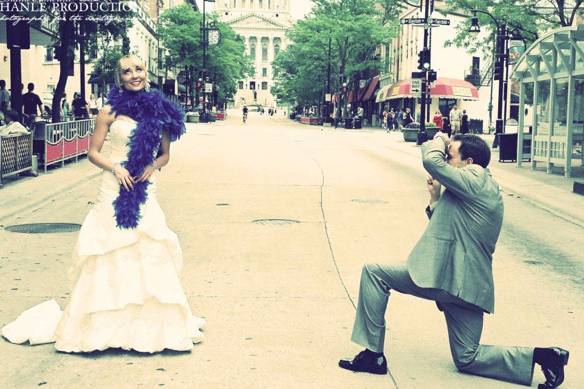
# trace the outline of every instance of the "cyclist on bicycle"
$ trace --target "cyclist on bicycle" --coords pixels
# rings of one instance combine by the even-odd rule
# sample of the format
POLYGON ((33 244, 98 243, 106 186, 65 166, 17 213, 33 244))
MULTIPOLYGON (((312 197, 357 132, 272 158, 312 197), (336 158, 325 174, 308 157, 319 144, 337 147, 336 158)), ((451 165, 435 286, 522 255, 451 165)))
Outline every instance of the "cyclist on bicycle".
POLYGON ((243 108, 243 122, 247 122, 246 121, 248 114, 248 108, 249 107, 245 106, 243 108))

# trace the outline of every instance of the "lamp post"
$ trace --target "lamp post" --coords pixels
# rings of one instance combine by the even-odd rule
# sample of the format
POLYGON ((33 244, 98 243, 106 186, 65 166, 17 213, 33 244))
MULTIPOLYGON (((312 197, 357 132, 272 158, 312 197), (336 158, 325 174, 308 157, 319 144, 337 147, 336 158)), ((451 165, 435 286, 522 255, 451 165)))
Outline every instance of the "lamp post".
POLYGON ((215 0, 203 0, 201 29, 201 43, 203 51, 202 82, 202 111, 200 117, 201 122, 208 122, 208 116, 206 110, 207 99, 206 98, 206 85, 209 80, 207 74, 207 51, 210 44, 217 44, 219 39, 219 29, 212 22, 209 26, 206 21, 206 9, 205 5, 207 1, 211 2, 215 2, 215 0), (212 41, 209 38, 211 35, 212 41))
POLYGON ((507 27, 505 23, 500 23, 493 15, 486 11, 475 9, 471 21, 471 25, 469 29, 469 33, 477 33, 481 31, 476 13, 482 13, 489 16, 496 26, 497 30, 496 34, 493 72, 492 80, 498 80, 498 94, 497 115, 493 148, 497 148, 499 143, 498 134, 504 133, 507 99, 508 65, 508 42, 509 36, 507 33, 507 27))

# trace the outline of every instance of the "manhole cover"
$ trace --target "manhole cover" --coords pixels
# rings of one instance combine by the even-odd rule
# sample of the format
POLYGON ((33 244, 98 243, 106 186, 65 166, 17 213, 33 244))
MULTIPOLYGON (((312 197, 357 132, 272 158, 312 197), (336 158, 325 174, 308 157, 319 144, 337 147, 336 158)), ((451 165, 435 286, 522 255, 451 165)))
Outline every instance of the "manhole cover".
POLYGON ((34 223, 32 224, 28 224, 14 225, 5 227, 5 230, 12 232, 23 233, 54 233, 71 232, 78 231, 82 225, 71 223, 34 223))
POLYGON ((227 203, 217 203, 216 206, 220 206, 220 207, 224 206, 228 206, 231 204, 227 203))
POLYGON ((352 199, 351 202, 367 204, 387 204, 387 201, 375 199, 362 199, 358 198, 356 199, 352 199))
POLYGON ((291 219, 256 219, 258 220, 253 220, 252 223, 259 224, 274 224, 278 225, 287 224, 295 224, 300 223, 300 221, 291 219))

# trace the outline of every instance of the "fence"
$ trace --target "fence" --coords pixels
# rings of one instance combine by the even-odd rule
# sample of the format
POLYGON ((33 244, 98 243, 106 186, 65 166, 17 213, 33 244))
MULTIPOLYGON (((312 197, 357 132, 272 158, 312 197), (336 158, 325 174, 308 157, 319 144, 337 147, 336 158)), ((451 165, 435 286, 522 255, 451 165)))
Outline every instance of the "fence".
POLYGON ((32 170, 32 151, 33 139, 32 134, 24 134, 18 135, 14 135, 0 136, 0 186, 3 186, 3 178, 27 171, 32 170))
POLYGON ((49 124, 41 122, 35 124, 34 152, 39 154, 39 162, 43 163, 45 173, 48 166, 59 163, 63 166, 65 161, 74 158, 77 160, 80 155, 86 155, 88 151, 89 141, 89 137, 95 124, 95 119, 86 119, 68 122, 53 123, 49 124))

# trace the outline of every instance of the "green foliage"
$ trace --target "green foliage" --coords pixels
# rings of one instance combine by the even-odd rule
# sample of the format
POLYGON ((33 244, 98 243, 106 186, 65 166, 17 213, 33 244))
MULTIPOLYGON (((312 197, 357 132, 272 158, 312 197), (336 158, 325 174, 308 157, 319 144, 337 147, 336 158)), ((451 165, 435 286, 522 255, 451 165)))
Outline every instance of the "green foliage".
MULTIPOLYGON (((503 22, 507 24, 509 30, 521 36, 527 45, 537 40, 541 33, 543 31, 571 24, 578 10, 582 4, 583 0, 579 0, 567 2, 563 0, 551 0, 539 3, 532 0, 499 1, 495 0, 445 0, 446 10, 471 15, 472 10, 476 9, 489 12, 499 23, 503 22)), ((492 51, 492 44, 496 30, 496 24, 487 14, 477 13, 481 29, 489 30, 491 34, 479 38, 467 31, 470 26, 470 18, 464 23, 459 24, 456 28, 457 32, 455 37, 447 43, 459 47, 467 47, 471 52, 481 48, 486 52, 492 51)))
POLYGON ((104 85, 112 85, 115 81, 115 73, 117 68, 117 64, 119 60, 123 55, 122 49, 118 48, 114 48, 112 49, 108 49, 101 51, 102 55, 94 62, 93 72, 92 74, 93 78, 97 84, 104 85))
MULTIPOLYGON (((161 15, 159 32, 162 43, 170 52, 171 61, 175 66, 185 69, 192 68, 194 77, 199 77, 203 68, 203 50, 201 42, 201 30, 202 14, 196 11, 189 5, 184 4, 179 6, 168 9, 161 15)), ((206 74, 215 81, 218 92, 218 101, 224 101, 232 97, 236 91, 236 83, 247 75, 253 73, 253 68, 249 59, 244 54, 244 43, 229 25, 221 22, 212 14, 207 18, 208 22, 213 24, 220 30, 220 39, 218 44, 208 47, 206 69, 206 74)))
POLYGON ((326 88, 329 59, 329 38, 331 45, 330 58, 331 70, 330 74, 331 84, 331 92, 338 89, 341 82, 348 82, 349 88, 358 89, 358 79, 366 79, 377 73, 381 64, 375 53, 378 45, 390 41, 397 31, 398 12, 392 13, 398 9, 397 1, 353 0, 314 0, 314 9, 305 19, 298 21, 288 34, 291 43, 286 50, 280 51, 274 63, 276 85, 273 90, 280 99, 291 102, 295 101, 301 105, 314 105, 323 100, 322 93, 326 88))

